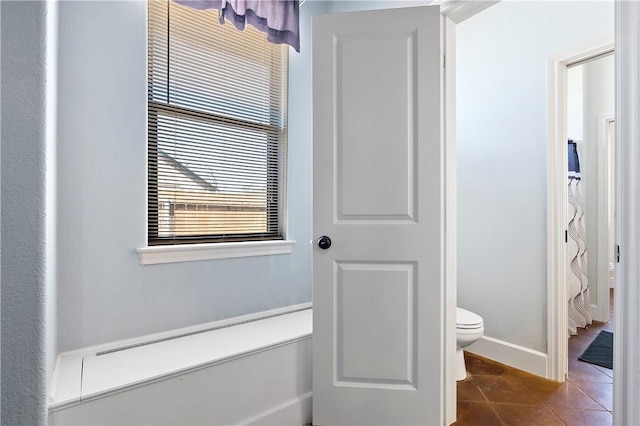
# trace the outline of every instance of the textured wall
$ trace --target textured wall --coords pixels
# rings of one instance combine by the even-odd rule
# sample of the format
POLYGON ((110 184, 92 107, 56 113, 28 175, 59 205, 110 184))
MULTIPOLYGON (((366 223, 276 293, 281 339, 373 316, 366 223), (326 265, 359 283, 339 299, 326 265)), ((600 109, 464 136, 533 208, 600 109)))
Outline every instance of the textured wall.
POLYGON ((1 307, 2 389, 2 410, 0 422, 4 425, 36 425, 46 423, 47 331, 45 320, 47 309, 46 245, 45 118, 46 2, 1 2, 1 118, 2 122, 1 195, 2 214, 1 269, 2 295, 1 307))

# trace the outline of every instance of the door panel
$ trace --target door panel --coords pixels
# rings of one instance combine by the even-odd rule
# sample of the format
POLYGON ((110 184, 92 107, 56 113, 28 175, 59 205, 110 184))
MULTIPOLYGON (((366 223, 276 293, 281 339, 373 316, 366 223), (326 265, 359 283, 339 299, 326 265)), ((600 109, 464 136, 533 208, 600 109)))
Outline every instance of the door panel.
POLYGON ((368 33, 358 33, 336 37, 336 114, 338 176, 336 180, 338 195, 338 220, 410 220, 415 214, 415 174, 414 167, 416 146, 414 124, 416 120, 415 98, 413 91, 416 85, 415 65, 416 45, 415 32, 387 32, 383 37, 368 33), (377 90, 371 85, 372 81, 386 86, 384 90, 377 90), (366 141, 367 150, 363 150, 353 140, 366 141), (374 188, 374 191, 363 191, 362 188, 374 188), (394 93, 392 97, 386 98, 387 93, 394 93))
POLYGON ((416 337, 414 332, 416 324, 415 311, 415 263, 395 264, 372 262, 336 262, 337 272, 335 293, 337 297, 336 304, 338 317, 335 322, 338 328, 334 345, 337 347, 335 385, 340 386, 347 386, 355 384, 376 385, 382 388, 387 387, 391 388, 404 387, 415 390, 415 357, 416 337), (375 330, 374 333, 363 333, 362 330, 375 330), (358 304, 358 311, 352 308, 358 304))
POLYGON ((452 341, 443 330, 456 330, 445 308, 451 299, 446 296, 446 196, 445 161, 447 156, 442 129, 442 23, 438 7, 420 7, 316 16, 313 23, 314 129, 314 238, 328 235, 333 242, 327 250, 314 245, 314 361, 313 424, 444 424, 445 380, 450 370, 445 348, 452 341))

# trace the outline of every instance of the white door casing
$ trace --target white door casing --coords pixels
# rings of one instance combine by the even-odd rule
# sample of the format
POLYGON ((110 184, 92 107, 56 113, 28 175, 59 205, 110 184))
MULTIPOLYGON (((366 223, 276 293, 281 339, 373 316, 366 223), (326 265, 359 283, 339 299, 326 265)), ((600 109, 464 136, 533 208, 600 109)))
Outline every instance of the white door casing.
POLYGON ((640 425, 640 349, 640 264, 640 183, 640 70, 640 3, 628 1, 615 1, 616 23, 616 173, 616 239, 620 249, 620 257, 615 269, 616 283, 614 306, 615 326, 614 355, 613 424, 618 425, 640 425))
POLYGON ((437 7, 418 7, 318 16, 313 17, 314 175, 314 239, 326 235, 333 241, 329 249, 321 249, 314 240, 313 260, 314 345, 313 354, 313 424, 444 424, 454 420, 445 400, 455 396, 451 366, 455 349, 455 272, 454 230, 455 226, 454 150, 445 147, 444 126, 443 20, 437 7))
POLYGON ((609 135, 610 125, 615 119, 615 114, 612 112, 598 116, 597 154, 598 158, 597 167, 597 252, 597 305, 592 307, 594 320, 608 322, 609 316, 610 282, 613 276, 612 272, 613 248, 615 244, 615 225, 613 215, 614 210, 610 201, 615 201, 615 157, 611 157, 615 154, 614 140, 609 135))
POLYGON ((568 369, 568 344, 567 275, 567 254, 566 241, 568 196, 566 183, 568 158, 567 151, 567 130, 565 125, 567 113, 567 66, 612 52, 614 48, 614 42, 610 36, 559 52, 548 60, 547 153, 547 347, 548 361, 546 378, 564 383, 568 369))

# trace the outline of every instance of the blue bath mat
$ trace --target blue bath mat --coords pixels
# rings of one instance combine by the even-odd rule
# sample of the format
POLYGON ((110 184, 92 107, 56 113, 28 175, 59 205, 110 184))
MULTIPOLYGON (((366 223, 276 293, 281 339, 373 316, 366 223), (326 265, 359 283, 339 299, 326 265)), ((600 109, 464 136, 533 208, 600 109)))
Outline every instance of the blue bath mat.
POLYGON ((601 366, 609 369, 613 369, 613 332, 601 331, 595 339, 578 359, 582 361, 601 366))

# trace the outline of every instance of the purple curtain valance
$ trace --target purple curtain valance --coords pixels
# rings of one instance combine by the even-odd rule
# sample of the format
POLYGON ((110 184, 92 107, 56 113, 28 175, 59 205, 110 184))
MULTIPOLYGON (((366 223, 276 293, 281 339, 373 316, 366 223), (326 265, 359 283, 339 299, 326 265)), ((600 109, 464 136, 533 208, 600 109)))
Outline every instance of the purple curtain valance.
POLYGON ((284 43, 290 45, 298 52, 300 51, 299 28, 299 0, 174 0, 175 2, 198 10, 211 9, 217 9, 220 13, 220 23, 224 24, 226 20, 231 21, 238 30, 244 30, 246 24, 251 24, 259 30, 266 33, 268 41, 275 43, 284 43))

